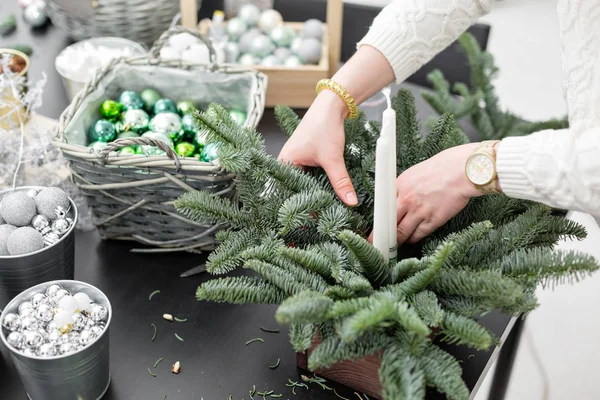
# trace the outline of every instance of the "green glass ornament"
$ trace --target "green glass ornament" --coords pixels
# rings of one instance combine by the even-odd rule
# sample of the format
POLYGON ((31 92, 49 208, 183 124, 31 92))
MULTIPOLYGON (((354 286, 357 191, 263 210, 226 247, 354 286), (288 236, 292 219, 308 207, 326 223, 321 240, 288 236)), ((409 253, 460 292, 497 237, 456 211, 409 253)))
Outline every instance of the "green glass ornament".
POLYGON ((116 132, 117 134, 118 135, 123 132, 125 131, 125 129, 123 123, 120 121, 118 121, 114 123, 116 132))
POLYGON ((117 119, 121 112, 121 106, 116 101, 112 100, 106 100, 101 104, 99 112, 101 117, 105 119, 112 120, 117 119))
POLYGON ((245 123, 247 116, 246 118, 246 113, 242 111, 234 109, 233 109, 229 111, 230 115, 230 116, 233 120, 235 122, 239 125, 243 125, 245 123))
POLYGON ((134 138, 140 137, 140 135, 132 131, 124 131, 126 132, 122 132, 117 135, 117 139, 134 138))
POLYGON ((171 100, 167 98, 162 98, 157 101, 156 102, 153 108, 154 113, 155 115, 166 112, 177 113, 177 107, 175 103, 171 100))
POLYGON ((138 109, 128 109, 122 116, 122 120, 123 126, 125 131, 133 131, 137 133, 142 133, 148 130, 150 119, 148 115, 144 110, 138 109))
POLYGON ((196 118, 191 114, 186 114, 181 118, 182 127, 185 132, 194 133, 200 130, 200 126, 197 122, 196 118))
POLYGON ((163 112, 153 117, 150 121, 149 125, 149 129, 152 131, 164 133, 167 136, 177 135, 182 129, 182 124, 181 119, 178 114, 170 112, 163 112))
POLYGON ((194 155, 195 150, 195 146, 192 144, 188 142, 182 142, 178 144, 177 143, 175 150, 178 155, 182 157, 190 157, 194 155))
MULTIPOLYGON (((141 136, 141 137, 154 139, 166 143, 169 147, 173 147, 173 144, 170 138, 163 133, 159 132, 148 131, 141 136)), ((166 153, 158 147, 146 145, 141 145, 142 154, 149 156, 154 155, 161 155, 166 153)))
POLYGON ((207 144, 203 149, 202 153, 201 160, 205 162, 211 162, 217 159, 218 158, 217 151, 217 147, 213 144, 207 144))
POLYGON ((118 100, 123 106, 125 110, 140 109, 144 108, 144 103, 140 94, 134 91, 128 90, 121 93, 118 100))
POLYGON ((126 147, 122 147, 119 151, 121 154, 132 155, 137 154, 136 149, 137 146, 124 146, 126 147))
POLYGON ((144 107, 147 112, 152 112, 157 101, 163 97, 157 90, 150 88, 142 90, 140 96, 144 104, 144 107))
POLYGON ((88 147, 90 148, 95 152, 100 152, 106 148, 107 147, 107 143, 103 142, 97 142, 97 141, 89 144, 88 147))
POLYGON ((177 104, 177 109, 179 113, 183 116, 183 115, 190 114, 197 110, 196 106, 193 102, 188 100, 183 100, 185 101, 179 101, 177 104))
POLYGON ((88 138, 91 143, 96 141, 103 142, 109 142, 115 139, 116 135, 116 131, 115 127, 113 123, 107 120, 102 119, 95 122, 90 128, 88 132, 88 138))

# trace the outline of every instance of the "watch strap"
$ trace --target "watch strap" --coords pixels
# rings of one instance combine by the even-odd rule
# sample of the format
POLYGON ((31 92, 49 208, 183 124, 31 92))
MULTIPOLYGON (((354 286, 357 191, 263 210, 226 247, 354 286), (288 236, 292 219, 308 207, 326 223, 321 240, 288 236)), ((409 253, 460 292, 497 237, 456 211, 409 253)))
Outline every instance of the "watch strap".
POLYGON ((498 180, 496 168, 496 155, 495 146, 501 141, 497 140, 487 140, 489 141, 484 141, 475 149, 474 153, 483 153, 489 155, 493 159, 494 163, 494 176, 491 182, 487 184, 483 185, 473 185, 484 194, 498 194, 502 193, 500 189, 498 184, 498 180))

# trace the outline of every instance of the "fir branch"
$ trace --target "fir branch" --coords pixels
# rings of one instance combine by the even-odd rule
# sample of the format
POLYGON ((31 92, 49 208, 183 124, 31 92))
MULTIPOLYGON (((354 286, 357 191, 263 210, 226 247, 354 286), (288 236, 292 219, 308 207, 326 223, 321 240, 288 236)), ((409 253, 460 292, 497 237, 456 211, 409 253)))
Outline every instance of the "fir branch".
POLYGON ((444 143, 450 139, 448 139, 454 130, 455 128, 454 118, 451 114, 445 113, 440 117, 430 133, 423 140, 420 155, 421 160, 425 160, 432 157, 440 152, 444 149, 444 143))
POLYGON ((406 89, 400 89, 396 95, 392 100, 392 106, 396 113, 397 141, 397 175, 401 174, 402 172, 421 161, 419 157, 420 153, 420 147, 421 133, 416 110, 414 98, 411 92, 406 89))
POLYGON ((279 126, 285 134, 289 137, 294 133, 300 123, 300 119, 296 113, 290 108, 284 105, 279 104, 275 106, 274 113, 275 118, 279 126))
POLYGON ((454 357, 437 347, 438 346, 431 345, 423 352, 420 364, 425 375, 425 378, 428 384, 435 387, 450 400, 468 400, 470 392, 466 385, 462 379, 462 371, 459 364, 454 357))
POLYGON ((244 214, 228 199, 217 197, 208 192, 202 191, 195 191, 191 192, 187 192, 177 199, 174 204, 176 209, 187 218, 193 221, 200 222, 208 221, 213 222, 227 223, 240 229, 253 225, 254 222, 248 215, 244 214))
POLYGON ((314 272, 325 278, 330 278, 332 273, 330 265, 326 257, 325 257, 320 254, 310 250, 305 250, 297 248, 283 247, 278 248, 278 254, 295 262, 309 270, 314 272))
POLYGON ((243 276, 239 277, 228 277, 211 280, 204 283, 197 289, 196 296, 197 300, 201 301, 224 302, 235 304, 280 304, 285 298, 285 294, 275 286, 261 280, 250 277, 243 276))
POLYGON ((243 251, 256 242, 259 236, 256 232, 246 229, 228 233, 228 239, 220 245, 216 250, 209 254, 206 266, 208 272, 212 274, 225 274, 237 268, 242 262, 242 255, 243 251))
POLYGON ((326 321, 327 312, 334 302, 326 296, 318 292, 306 290, 288 298, 281 303, 275 315, 276 320, 281 324, 300 323, 314 323, 326 321))
POLYGON ((396 291, 404 294, 404 296, 409 296, 417 293, 425 288, 438 274, 456 246, 451 242, 447 242, 439 246, 436 252, 425 261, 425 265, 426 269, 417 273, 399 284, 395 285, 394 291, 396 291))
POLYGON ((438 298, 440 302, 446 310, 451 311, 459 315, 471 318, 475 318, 484 314, 496 307, 492 304, 488 304, 485 300, 461 296, 442 296, 438 298))
POLYGON ((278 254, 273 254, 271 263, 285 270, 294 276, 295 280, 316 291, 324 293, 330 287, 327 281, 319 275, 311 271, 306 269, 294 262, 277 255, 278 254))
POLYGON ((340 238, 352 253, 362 265, 365 270, 366 276, 374 286, 381 286, 389 282, 390 278, 390 271, 383 258, 383 255, 365 239, 348 230, 344 230, 340 235, 340 238))
POLYGON ((276 266, 270 263, 252 259, 245 262, 244 264, 244 268, 252 270, 258 274, 266 281, 277 287, 287 294, 288 296, 293 295, 309 289, 309 287, 295 280, 293 275, 279 267, 276 266))
POLYGON ((317 228, 318 232, 324 236, 334 239, 336 240, 342 230, 350 228, 350 213, 347 208, 339 204, 333 204, 322 211, 318 216, 317 228))
MULTIPOLYGON (((391 274, 391 283, 399 283, 414 274, 425 269, 426 267, 424 261, 426 259, 409 258, 401 260, 393 267, 391 274)), ((435 247, 433 250, 435 251, 435 247)))
POLYGON ((316 332, 315 325, 311 323, 312 324, 291 324, 289 332, 290 342, 295 352, 300 353, 307 351, 311 347, 316 332))
POLYGON ((341 361, 348 360, 352 361, 361 359, 368 355, 374 354, 384 349, 389 345, 391 341, 386 335, 375 332, 370 332, 352 342, 344 342, 339 337, 333 336, 328 337, 311 352, 308 361, 308 366, 309 370, 316 370, 328 368, 341 361))
POLYGON ((369 281, 361 275, 349 270, 343 269, 339 273, 336 281, 343 286, 358 294, 364 295, 365 294, 370 294, 373 290, 373 288, 369 281))
POLYGON ((489 331, 477 322, 469 318, 450 312, 446 312, 442 324, 440 333, 445 341, 454 344, 460 344, 469 346, 479 350, 484 350, 489 348, 492 344, 494 340, 489 331))
POLYGON ((444 311, 439 305, 437 297, 433 292, 427 291, 423 291, 410 298, 409 302, 415 311, 426 324, 432 327, 439 327, 442 323, 445 315, 444 311))
POLYGON ((379 379, 382 385, 382 394, 384 399, 389 400, 394 400, 398 399, 407 400, 421 400, 425 398, 425 375, 418 361, 398 345, 392 345, 387 348, 383 354, 379 371, 379 379))
POLYGON ((302 192, 288 198, 281 207, 278 214, 278 219, 281 226, 280 235, 287 235, 291 230, 312 224, 316 217, 316 213, 333 204, 334 200, 332 193, 321 190, 307 192, 302 192))

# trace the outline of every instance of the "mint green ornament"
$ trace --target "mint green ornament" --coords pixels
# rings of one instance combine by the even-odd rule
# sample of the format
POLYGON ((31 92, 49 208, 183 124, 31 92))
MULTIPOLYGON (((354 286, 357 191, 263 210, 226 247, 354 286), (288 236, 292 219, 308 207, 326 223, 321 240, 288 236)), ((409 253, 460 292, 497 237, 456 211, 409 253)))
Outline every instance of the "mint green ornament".
POLYGON ((239 110, 233 109, 229 111, 231 119, 239 125, 243 125, 245 122, 247 117, 245 112, 239 110))
POLYGON ((217 159, 218 157, 217 152, 217 148, 213 143, 205 145, 202 152, 201 160, 205 162, 211 162, 217 159))
POLYGON ((144 110, 138 109, 130 109, 122 114, 122 119, 123 127, 125 131, 133 131, 137 133, 142 133, 148 130, 150 119, 148 115, 144 110))
POLYGON ((120 104, 113 100, 105 100, 101 105, 99 111, 101 117, 105 119, 112 120, 117 119, 121 113, 122 109, 120 104))
POLYGON ((144 108, 144 103, 139 93, 134 91, 128 90, 121 93, 118 100, 123 106, 125 110, 140 109, 144 108))
POLYGON ((117 135, 117 139, 134 138, 140 137, 140 135, 132 131, 125 131, 127 132, 123 132, 117 135))
MULTIPOLYGON (((142 135, 143 138, 150 138, 155 140, 160 141, 166 144, 170 147, 173 147, 173 144, 170 138, 163 133, 159 132, 149 131, 142 135)), ((159 148, 154 146, 146 145, 141 145, 142 154, 147 156, 158 155, 162 155, 166 153, 159 148)))
POLYGON ((155 115, 166 112, 177 113, 177 107, 175 103, 171 99, 165 98, 160 98, 154 105, 153 110, 155 115))
POLYGON ((180 156, 183 157, 189 157, 193 156, 195 151, 195 147, 192 143, 186 142, 182 142, 178 144, 177 144, 175 148, 176 153, 180 156))
POLYGON ((94 142, 98 141, 103 142, 109 142, 115 139, 116 135, 116 131, 115 127, 113 123, 104 119, 102 119, 95 122, 89 129, 88 134, 88 138, 90 142, 94 142))
POLYGON ((132 155, 137 154, 136 149, 137 146, 124 146, 126 147, 122 147, 119 151, 119 153, 128 155, 132 155))
POLYGON ((107 143, 103 142, 97 142, 97 141, 89 144, 88 147, 92 149, 93 151, 97 153, 102 151, 103 150, 107 147, 107 143))
POLYGON ((180 115, 184 116, 184 115, 192 113, 198 109, 195 104, 191 101, 189 100, 182 100, 184 101, 179 101, 177 104, 177 109, 180 115))
POLYGON ((162 98, 162 96, 157 90, 150 88, 142 90, 140 96, 144 104, 144 109, 148 112, 153 112, 155 104, 158 100, 162 98))

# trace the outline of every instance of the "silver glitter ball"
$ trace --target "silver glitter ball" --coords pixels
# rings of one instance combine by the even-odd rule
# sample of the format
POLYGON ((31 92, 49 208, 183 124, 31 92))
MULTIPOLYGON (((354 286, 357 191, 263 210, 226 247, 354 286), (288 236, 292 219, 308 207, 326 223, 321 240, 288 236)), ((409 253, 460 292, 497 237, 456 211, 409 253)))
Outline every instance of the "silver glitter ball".
POLYGON ((61 343, 58 348, 58 353, 61 355, 65 355, 73 352, 76 351, 77 347, 72 343, 61 343))
POLYGON ((5 317, 2 322, 2 327, 10 331, 14 331, 19 329, 21 324, 21 320, 19 316, 18 315, 13 313, 8 313, 5 317))
POLYGON ((23 312, 28 309, 33 309, 33 306, 30 301, 26 301, 19 304, 18 308, 18 312, 20 316, 23 316, 23 312))
POLYGON ((312 38, 306 38, 302 40, 301 44, 296 53, 304 63, 309 64, 316 64, 321 60, 322 47, 321 43, 318 39, 312 38))
POLYGON ((245 4, 238 9, 237 17, 243 21, 249 26, 255 26, 260 18, 261 13, 260 8, 253 4, 245 4))
POLYGON ((261 34, 260 30, 253 28, 246 32, 240 39, 238 44, 239 52, 242 53, 247 53, 250 51, 250 47, 253 39, 257 36, 260 36, 261 34))
POLYGON ((31 189, 26 192, 27 196, 31 198, 35 198, 39 192, 39 190, 35 189, 31 189))
POLYGON ((97 326, 93 326, 89 328, 89 331, 93 333, 96 337, 99 337, 104 331, 103 327, 97 326))
POLYGON ((43 339, 42 335, 38 332, 36 331, 26 330, 23 332, 24 338, 24 345, 27 347, 32 348, 36 348, 42 344, 43 343, 43 339))
POLYGON ((3 219, 9 224, 19 227, 28 226, 33 218, 36 214, 36 206, 35 201, 31 198, 23 191, 14 191, 5 196, 2 201, 2 207, 0 210, 3 219))
POLYGON ((236 41, 247 31, 248 27, 245 21, 239 18, 230 18, 227 23, 226 30, 230 40, 236 41))
POLYGON ((6 339, 8 344, 17 349, 21 349, 23 345, 24 340, 24 336, 23 333, 17 331, 13 331, 8 335, 6 339))
POLYGON ((40 324, 38 320, 33 316, 27 316, 22 318, 21 323, 21 327, 23 330, 36 331, 40 328, 40 324))
POLYGON ((55 293, 62 289, 62 287, 61 286, 57 284, 52 284, 54 285, 50 285, 46 290, 45 293, 48 297, 52 297, 55 293))
POLYGON ((283 24, 283 19, 281 14, 277 11, 272 9, 267 10, 263 11, 259 19, 258 24, 259 28, 264 32, 267 33, 271 32, 274 28, 283 24))
POLYGON ((69 223, 63 218, 59 218, 53 221, 51 226, 52 230, 60 236, 61 236, 68 232, 68 231, 70 227, 69 223))
POLYGON ((37 319, 45 323, 52 321, 53 317, 53 309, 50 305, 46 304, 40 304, 37 308, 36 313, 35 315, 37 319))
POLYGON ((25 347, 21 352, 22 355, 29 357, 36 357, 37 355, 35 348, 29 348, 25 347))
POLYGON ((37 352, 39 356, 44 357, 51 357, 56 356, 58 352, 56 344, 52 343, 44 343, 38 348, 37 352))
POLYGON ((90 330, 85 330, 80 333, 79 338, 79 344, 82 346, 86 346, 90 344, 94 339, 95 341, 96 335, 90 330))
POLYGON ((324 23, 317 19, 308 19, 304 24, 300 33, 301 37, 306 38, 314 38, 319 40, 322 40, 324 29, 324 23))
POLYGON ((90 316, 96 322, 105 320, 107 317, 108 313, 107 309, 103 306, 98 304, 96 304, 91 307, 90 316))
POLYGON ((33 307, 37 307, 41 304, 48 304, 49 300, 47 296, 43 293, 36 293, 31 297, 30 302, 33 307))
POLYGON ((78 313, 74 313, 72 317, 75 322, 74 322, 73 326, 73 330, 79 332, 83 330, 88 326, 88 322, 90 319, 82 314, 78 313))
POLYGON ((64 289, 60 289, 57 291, 52 295, 50 297, 51 302, 55 305, 58 305, 59 301, 65 296, 70 295, 70 293, 68 290, 64 289))
POLYGON ((251 43, 250 49, 250 53, 257 57, 261 58, 266 56, 270 54, 275 50, 275 46, 269 37, 265 35, 260 35, 255 37, 254 37, 251 43))
POLYGON ((39 192, 35 199, 35 203, 38 213, 43 215, 51 220, 58 218, 56 213, 58 206, 66 213, 70 206, 68 196, 62 189, 54 187, 48 187, 39 192))
POLYGON ((41 232, 45 228, 49 226, 50 222, 48 218, 42 215, 38 214, 38 215, 34 216, 31 222, 31 225, 37 230, 41 232))
POLYGON ((33 228, 29 227, 21 227, 12 232, 9 237, 7 243, 7 248, 10 254, 14 256, 17 255, 23 255, 35 252, 42 249, 44 245, 44 240, 42 234, 33 228))
POLYGON ((50 343, 57 343, 60 341, 61 337, 59 330, 54 330, 56 331, 50 332, 48 333, 47 340, 50 343))
POLYGON ((0 225, 0 256, 9 256, 10 254, 7 247, 8 238, 13 231, 17 229, 18 228, 14 226, 9 224, 2 224, 4 225, 0 225))

